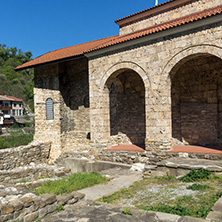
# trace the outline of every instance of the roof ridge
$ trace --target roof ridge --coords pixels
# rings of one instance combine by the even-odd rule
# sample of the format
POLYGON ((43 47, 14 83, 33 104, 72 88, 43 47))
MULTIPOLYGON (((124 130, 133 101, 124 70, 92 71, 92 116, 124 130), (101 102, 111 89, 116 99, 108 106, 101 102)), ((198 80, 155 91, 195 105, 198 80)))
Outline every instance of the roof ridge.
MULTIPOLYGON (((162 3, 146 9, 140 11, 124 17, 119 19, 115 20, 115 23, 117 23, 124 20, 135 16, 146 12, 151 11, 157 8, 159 8, 170 3, 178 1, 178 2, 182 0, 169 0, 167 1, 162 3)), ((200 1, 198 0, 190 0, 190 2, 196 1, 200 1)), ((188 2, 187 4, 189 4, 188 2)), ((182 2, 181 3, 182 5, 182 2)))
POLYGON ((108 47, 121 43, 128 41, 145 36, 151 34, 161 31, 171 28, 176 27, 183 24, 188 23, 211 16, 215 15, 222 12, 222 5, 220 5, 213 8, 207 9, 206 9, 200 12, 198 12, 179 18, 163 23, 144 29, 128 34, 120 36, 116 39, 115 40, 113 44, 109 44, 105 45, 105 43, 101 44, 102 47, 94 48, 94 50, 87 51, 88 53, 94 51, 107 47, 108 47), (220 9, 219 11, 217 10, 220 9))
POLYGON ((161 26, 171 23, 183 20, 184 19, 197 15, 201 16, 203 14, 206 12, 214 11, 215 10, 221 8, 222 11, 222 5, 218 6, 217 6, 213 8, 203 10, 203 11, 193 13, 193 14, 188 15, 178 18, 162 23, 161 23, 157 25, 152 26, 141 30, 135 31, 135 32, 120 36, 120 38, 123 37, 137 33, 149 30, 149 29, 158 28, 160 26, 161 26))

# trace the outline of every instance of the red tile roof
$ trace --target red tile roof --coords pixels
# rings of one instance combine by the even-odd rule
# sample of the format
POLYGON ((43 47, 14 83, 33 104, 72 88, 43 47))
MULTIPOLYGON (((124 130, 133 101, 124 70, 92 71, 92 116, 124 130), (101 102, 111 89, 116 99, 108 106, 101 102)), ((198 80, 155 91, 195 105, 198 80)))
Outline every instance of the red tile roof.
POLYGON ((118 36, 113 36, 109 37, 93 41, 68 47, 67 47, 60 49, 51 51, 34 59, 15 68, 16 71, 24 69, 31 68, 40 64, 43 64, 61 60, 77 56, 83 55, 84 51, 88 51, 88 50, 93 48, 101 44, 117 37, 118 36))
POLYGON ((1 100, 10 101, 14 101, 21 102, 24 100, 20 99, 19 99, 15 97, 4 95, 0 95, 0 100, 3 101, 1 100))
POLYGON ((142 30, 129 34, 117 37, 106 42, 93 49, 91 49, 87 52, 90 52, 104 48, 112 46, 117 44, 136 39, 142 37, 146 36, 159 32, 170 29, 175 27, 194 22, 198 20, 205 19, 205 18, 220 14, 222 13, 222 6, 219 6, 214 8, 202 11, 202 12, 195 13, 184 17, 167 22, 142 30))
MULTIPOLYGON (((186 24, 194 22, 198 20, 205 19, 205 18, 220 14, 222 13, 222 5, 214 8, 206 10, 196 13, 177 19, 164 23, 142 30, 126 35, 120 36, 118 35, 105 38, 85 43, 64 48, 56 50, 49 52, 30 61, 26 63, 15 68, 16 72, 23 69, 32 68, 41 65, 47 64, 51 62, 57 62, 61 61, 65 59, 73 58, 79 56, 83 56, 84 54, 104 48, 112 46, 117 44, 122 43, 142 37, 166 30, 186 24)), ((176 1, 172 0, 170 1, 176 1)))
POLYGON ((153 15, 162 13, 165 11, 169 11, 169 10, 177 8, 187 4, 189 4, 196 1, 200 1, 198 0, 169 0, 156 6, 154 6, 130 15, 120 19, 116 20, 115 21, 117 25, 123 26, 130 23, 137 21, 135 20, 140 20, 144 18, 144 17, 148 17, 153 16, 153 15))
POLYGON ((14 101, 18 102, 22 102, 24 100, 11 96, 6 96, 9 98, 13 100, 14 101))

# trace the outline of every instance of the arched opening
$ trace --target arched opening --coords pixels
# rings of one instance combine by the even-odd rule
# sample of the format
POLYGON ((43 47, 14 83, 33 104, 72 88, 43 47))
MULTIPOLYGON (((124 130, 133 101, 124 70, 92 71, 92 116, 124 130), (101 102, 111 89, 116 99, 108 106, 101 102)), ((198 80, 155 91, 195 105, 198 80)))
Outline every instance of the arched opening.
POLYGON ((145 121, 145 89, 144 84, 142 79, 135 71, 128 69, 121 69, 111 75, 106 82, 106 86, 109 92, 109 108, 110 130, 110 134, 111 138, 115 138, 113 143, 120 144, 127 144, 131 143, 139 146, 144 148, 146 134, 145 121))
POLYGON ((204 146, 221 145, 222 137, 222 60, 218 57, 207 54, 197 54, 195 55, 189 56, 180 61, 172 70, 170 74, 171 80, 171 99, 172 121, 172 137, 184 144, 200 145, 204 146))

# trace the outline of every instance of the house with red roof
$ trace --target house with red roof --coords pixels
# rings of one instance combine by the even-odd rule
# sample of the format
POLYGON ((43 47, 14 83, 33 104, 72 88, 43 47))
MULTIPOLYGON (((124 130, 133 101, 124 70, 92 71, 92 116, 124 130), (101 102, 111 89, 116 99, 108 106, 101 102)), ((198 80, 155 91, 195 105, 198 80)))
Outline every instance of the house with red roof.
POLYGON ((34 141, 39 142, 51 142, 52 146, 50 155, 52 162, 64 152, 89 150, 94 154, 116 145, 125 144, 131 144, 139 146, 152 154, 158 155, 171 149, 175 145, 222 145, 222 4, 221 0, 169 0, 164 3, 144 10, 115 21, 119 28, 119 34, 109 37, 52 51, 36 58, 16 68, 17 71, 29 68, 34 68, 35 78, 34 86, 35 116, 35 134, 34 141))
POLYGON ((15 117, 18 117, 23 116, 23 100, 12 96, 0 95, 0 111, 5 115, 11 115, 15 117))

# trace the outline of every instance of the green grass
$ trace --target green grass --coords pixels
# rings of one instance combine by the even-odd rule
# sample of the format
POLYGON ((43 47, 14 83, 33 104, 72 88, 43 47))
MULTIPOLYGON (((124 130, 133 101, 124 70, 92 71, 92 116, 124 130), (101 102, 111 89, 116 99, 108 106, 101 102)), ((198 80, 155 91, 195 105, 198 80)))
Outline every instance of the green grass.
POLYGON ((19 128, 16 132, 12 132, 10 136, 6 137, 0 137, 0 149, 16 147, 23 145, 27 145, 28 144, 32 141, 33 141, 33 134, 24 134, 24 132, 20 129, 19 128))
POLYGON ((66 177, 64 177, 60 180, 54 181, 48 181, 42 185, 42 186, 35 189, 35 190, 38 196, 39 195, 43 193, 56 193, 57 195, 65 193, 70 193, 77 190, 92 186, 96 184, 102 183, 107 181, 106 177, 105 177, 98 173, 92 172, 90 173, 80 173, 72 174, 66 177))
POLYGON ((202 168, 197 170, 193 169, 190 172, 184 176, 180 178, 181 181, 186 182, 192 182, 204 180, 208 180, 210 176, 213 173, 209 171, 202 168))
POLYGON ((187 189, 194 190, 202 190, 211 189, 211 187, 207 185, 197 184, 195 182, 195 184, 188 186, 187 189))
POLYGON ((222 177, 209 173, 204 170, 200 170, 193 172, 186 175, 185 178, 191 178, 199 181, 198 184, 191 185, 187 182, 180 182, 182 181, 173 177, 152 177, 136 182, 127 189, 123 189, 111 195, 103 197, 97 201, 117 204, 126 207, 134 207, 145 210, 152 211, 157 211, 166 213, 175 214, 182 216, 188 216, 200 218, 205 218, 215 203, 222 195, 222 177))
POLYGON ((126 208, 124 209, 122 209, 122 214, 128 215, 132 215, 132 211, 131 213, 130 209, 126 208))
POLYGON ((59 207, 55 209, 55 212, 59 212, 64 210, 64 206, 62 205, 59 206, 59 207))

